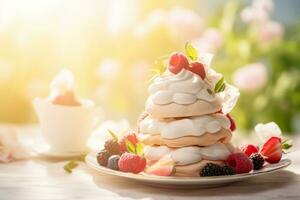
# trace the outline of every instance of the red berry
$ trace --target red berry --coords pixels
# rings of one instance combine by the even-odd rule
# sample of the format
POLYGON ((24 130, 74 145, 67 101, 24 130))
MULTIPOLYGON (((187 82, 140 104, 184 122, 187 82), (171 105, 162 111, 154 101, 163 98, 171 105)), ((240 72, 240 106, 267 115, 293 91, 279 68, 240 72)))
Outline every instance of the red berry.
POLYGON ((124 136, 119 140, 120 150, 122 152, 126 152, 127 150, 125 141, 126 143, 126 140, 128 140, 135 145, 138 143, 138 140, 135 133, 133 132, 129 132, 128 134, 124 136))
POLYGON ((250 172, 253 168, 253 165, 251 161, 247 156, 246 154, 242 153, 235 153, 233 154, 232 154, 228 157, 227 162, 228 165, 236 170, 237 174, 246 173, 250 172))
POLYGON ((170 56, 169 61, 169 65, 168 69, 173 73, 176 74, 182 70, 184 68, 188 68, 189 66, 189 62, 187 58, 184 54, 180 53, 174 53, 170 56))
POLYGON ((258 147, 252 144, 248 144, 246 145, 245 145, 240 148, 243 153, 244 153, 249 157, 254 153, 258 153, 259 150, 258 147))
POLYGON ((206 76, 205 69, 203 64, 199 62, 196 62, 192 63, 188 69, 192 72, 198 75, 204 80, 206 76))
POLYGON ((124 153, 123 153, 120 158, 118 164, 120 170, 124 172, 131 172, 136 174, 141 172, 145 169, 146 165, 146 159, 141 157, 137 155, 132 153, 126 153, 128 152, 124 153))
POLYGON ((271 137, 270 139, 265 142, 262 148, 261 153, 265 158, 266 161, 270 163, 277 163, 281 160, 282 154, 281 142, 281 138, 277 137, 271 137))
POLYGON ((235 131, 236 129, 235 121, 233 119, 230 115, 229 112, 227 115, 226 113, 226 117, 230 120, 230 129, 231 131, 235 131))

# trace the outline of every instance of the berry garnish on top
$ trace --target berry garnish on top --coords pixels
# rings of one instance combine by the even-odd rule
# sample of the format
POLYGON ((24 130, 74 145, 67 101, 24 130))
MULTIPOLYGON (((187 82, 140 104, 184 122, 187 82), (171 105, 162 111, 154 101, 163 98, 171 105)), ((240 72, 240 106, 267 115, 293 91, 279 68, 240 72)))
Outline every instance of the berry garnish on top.
POLYGON ((169 67, 168 66, 169 71, 170 71, 175 74, 179 73, 183 68, 186 68, 186 70, 189 66, 189 62, 186 56, 183 54, 179 52, 178 52, 171 54, 171 55, 169 59, 169 63, 168 61, 169 67))
POLYGON ((199 62, 193 62, 195 63, 191 63, 189 68, 187 69, 190 71, 198 75, 204 80, 206 76, 206 74, 205 69, 203 64, 199 62))

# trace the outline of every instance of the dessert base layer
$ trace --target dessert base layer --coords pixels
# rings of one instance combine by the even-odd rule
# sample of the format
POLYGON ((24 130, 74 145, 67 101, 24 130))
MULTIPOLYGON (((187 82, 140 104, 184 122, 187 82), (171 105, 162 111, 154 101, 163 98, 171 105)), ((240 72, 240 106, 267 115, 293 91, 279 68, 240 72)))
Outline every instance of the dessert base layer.
POLYGON ((202 171, 202 170, 207 163, 212 163, 223 166, 226 163, 223 161, 219 161, 205 160, 201 160, 201 161, 189 165, 177 166, 175 168, 175 172, 174 176, 183 177, 199 177, 200 175, 200 171, 202 171))
POLYGON ((139 134, 139 138, 143 144, 153 146, 153 145, 162 146, 162 145, 167 146, 173 148, 177 148, 189 146, 209 146, 215 144, 219 142, 224 143, 229 143, 231 139, 232 135, 230 130, 225 129, 221 129, 221 130, 215 133, 206 133, 200 136, 187 136, 174 139, 166 139, 161 137, 163 136, 159 135, 151 135, 139 134))

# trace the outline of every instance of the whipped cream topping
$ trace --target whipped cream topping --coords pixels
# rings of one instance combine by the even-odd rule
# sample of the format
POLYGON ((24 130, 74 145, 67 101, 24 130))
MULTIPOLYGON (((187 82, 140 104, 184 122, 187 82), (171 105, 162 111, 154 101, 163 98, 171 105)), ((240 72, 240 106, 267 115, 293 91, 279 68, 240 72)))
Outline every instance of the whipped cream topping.
POLYGON ((63 94, 67 92, 73 92, 74 90, 74 88, 75 82, 73 73, 70 70, 66 69, 62 69, 54 78, 51 83, 50 90, 51 88, 51 97, 55 97, 58 95, 63 94))
POLYGON ((202 80, 200 76, 188 70, 182 69, 179 73, 175 74, 172 73, 168 70, 162 75, 156 78, 153 83, 149 86, 148 90, 150 94, 149 100, 150 99, 156 104, 161 105, 168 104, 173 102, 179 104, 191 104, 198 100, 203 100, 211 102, 216 100, 216 95, 212 91, 212 87, 208 81, 202 80))
POLYGON ((206 147, 199 147, 193 146, 180 148, 176 149, 172 149, 166 146, 145 146, 144 151, 144 155, 146 159, 156 161, 169 154, 174 161, 175 161, 177 165, 186 165, 198 162, 202 160, 203 159, 216 161, 217 160, 226 160, 227 158, 231 153, 231 144, 226 144, 219 143, 206 147))
POLYGON ((148 115, 140 124, 140 132, 144 134, 149 134, 153 135, 160 134, 162 138, 169 139, 173 139, 186 136, 200 136, 206 133, 215 133, 222 129, 222 128, 226 129, 230 129, 230 123, 229 119, 225 116, 221 114, 213 114, 209 115, 206 115, 194 117, 175 120, 159 120, 152 118, 148 115))

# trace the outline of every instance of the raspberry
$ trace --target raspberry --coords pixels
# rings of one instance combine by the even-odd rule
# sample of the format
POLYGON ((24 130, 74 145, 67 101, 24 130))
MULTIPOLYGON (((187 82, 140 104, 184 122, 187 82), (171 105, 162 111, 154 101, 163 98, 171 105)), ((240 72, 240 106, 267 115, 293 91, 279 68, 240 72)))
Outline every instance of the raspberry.
POLYGON ((170 71, 175 74, 176 74, 182 70, 184 68, 188 68, 189 66, 189 62, 187 58, 184 54, 180 53, 174 53, 170 56, 169 61, 169 68, 168 66, 169 71, 170 71))
POLYGON ((246 154, 242 153, 234 153, 229 156, 227 160, 227 164, 231 167, 235 169, 237 174, 246 173, 250 172, 253 168, 252 162, 249 159, 246 154))
POLYGON ((251 160, 253 164, 253 168, 254 170, 258 170, 262 168, 264 164, 265 161, 261 154, 257 153, 255 153, 250 156, 250 160, 251 160))
POLYGON ((188 69, 190 71, 200 76, 202 80, 204 80, 206 76, 206 74, 205 69, 203 64, 199 62, 196 62, 192 63, 188 69))
POLYGON ((113 155, 109 157, 107 167, 114 170, 119 170, 118 161, 119 163, 120 156, 118 155, 113 155))
POLYGON ((146 165, 146 161, 145 158, 143 158, 135 154, 131 153, 124 152, 121 156, 118 163, 119 169, 124 172, 131 172, 136 174, 141 172, 145 169, 146 165))
POLYGON ((108 159, 110 155, 108 151, 104 150, 102 150, 98 153, 97 157, 97 160, 100 165, 103 166, 107 166, 108 159))
POLYGON ((222 174, 222 167, 216 164, 212 163, 207 163, 200 172, 200 176, 202 177, 211 176, 221 176, 222 174))
POLYGON ((127 150, 125 141, 128 140, 134 145, 136 145, 138 142, 138 140, 135 133, 133 132, 129 132, 126 136, 122 137, 119 142, 120 150, 121 153, 128 151, 127 150))
POLYGON ((259 150, 257 146, 250 144, 246 144, 248 145, 245 145, 240 148, 243 153, 245 153, 249 158, 253 153, 257 153, 259 150))
POLYGON ((116 155, 120 154, 120 147, 118 141, 117 141, 113 139, 110 139, 106 141, 104 145, 104 148, 107 152, 108 150, 109 155, 116 155))

